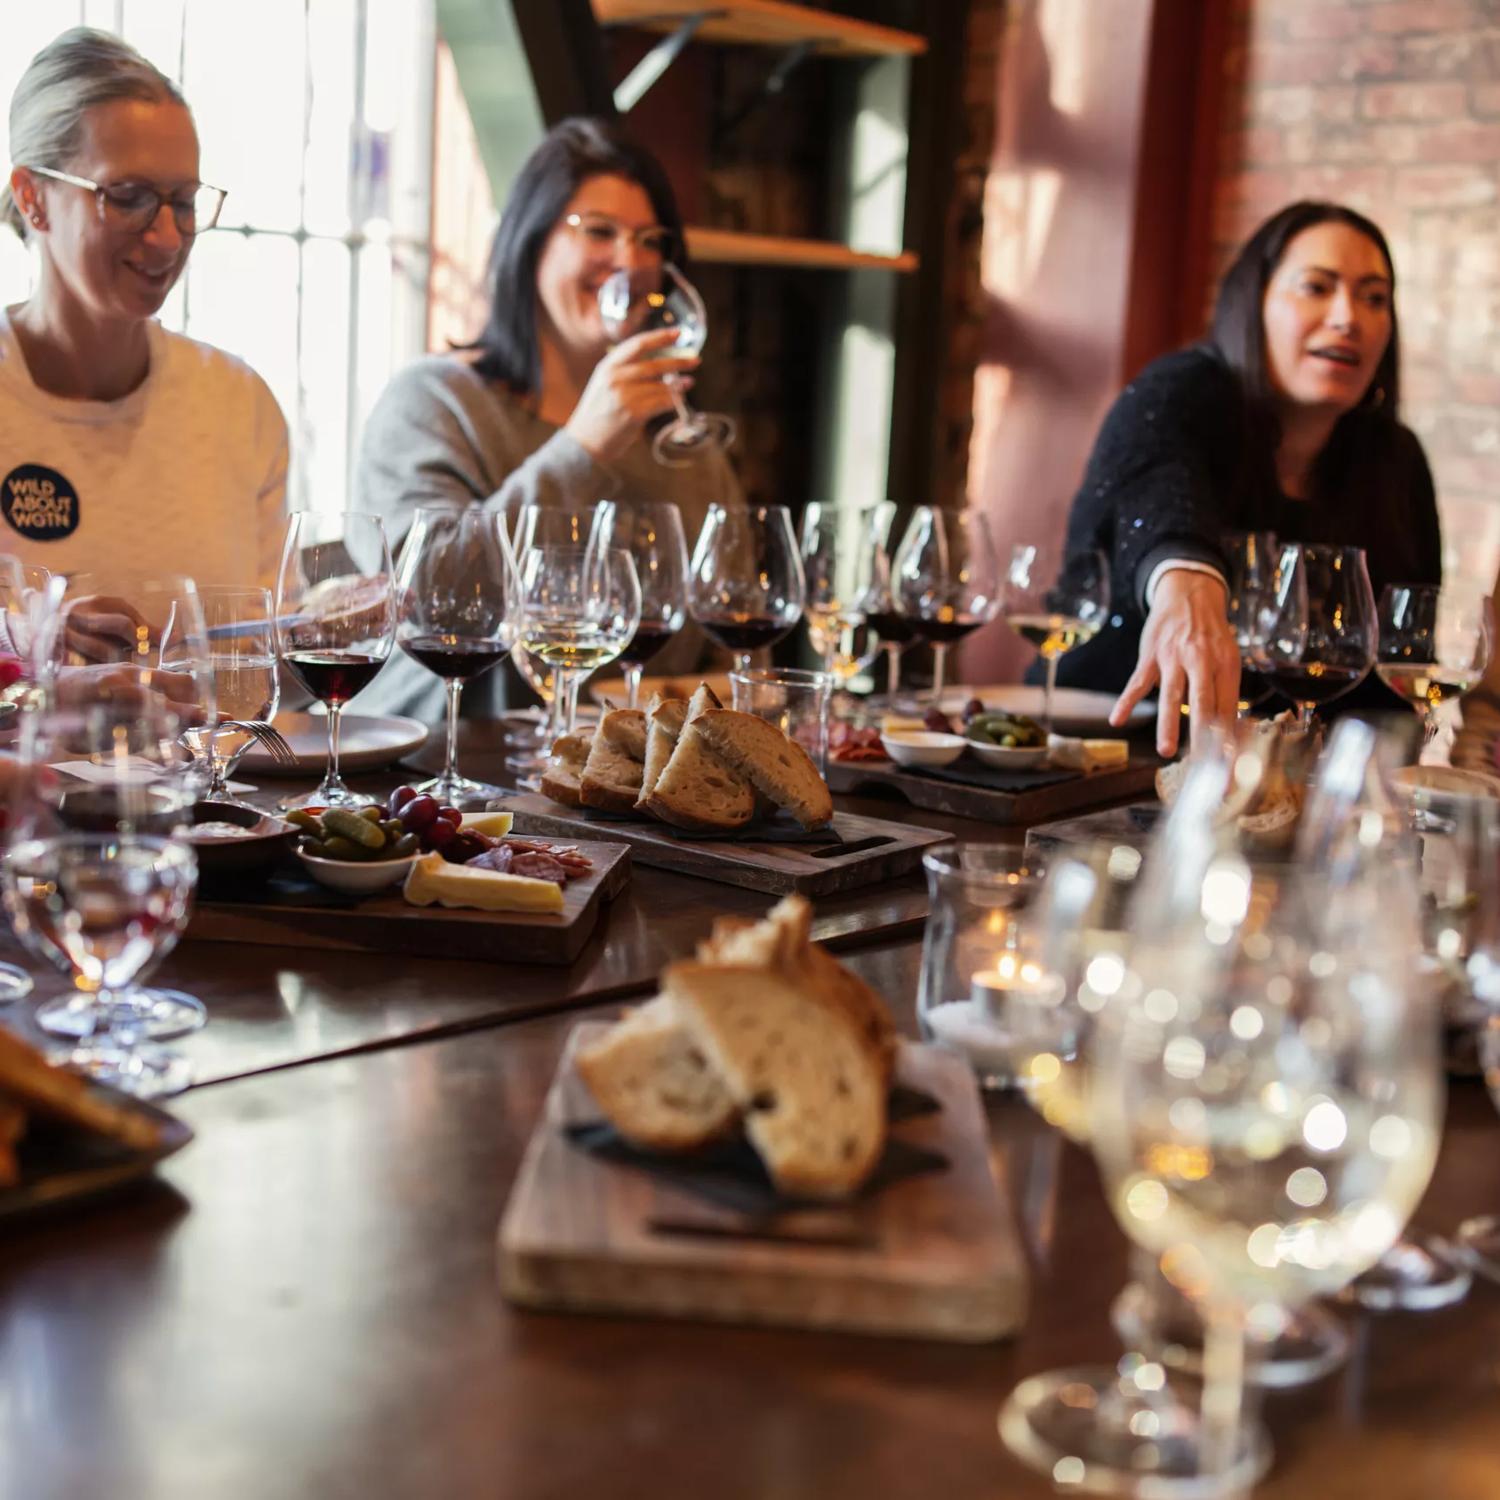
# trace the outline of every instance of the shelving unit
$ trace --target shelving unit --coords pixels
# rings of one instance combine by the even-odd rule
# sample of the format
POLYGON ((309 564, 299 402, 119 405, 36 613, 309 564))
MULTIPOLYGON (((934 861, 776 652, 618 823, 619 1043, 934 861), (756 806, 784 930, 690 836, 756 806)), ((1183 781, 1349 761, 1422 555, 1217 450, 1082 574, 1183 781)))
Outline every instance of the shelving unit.
POLYGON ((915 56, 927 51, 926 39, 914 34, 779 0, 720 0, 720 4, 698 0, 593 0, 594 11, 600 25, 628 25, 646 30, 670 34, 695 17, 703 17, 694 32, 697 40, 786 48, 809 45, 821 52, 851 56, 915 56))
POLYGON ((843 271, 871 269, 911 274, 919 268, 919 257, 912 251, 892 256, 862 252, 835 242, 811 239, 773 236, 698 226, 687 226, 686 233, 689 252, 695 261, 704 263, 843 271))

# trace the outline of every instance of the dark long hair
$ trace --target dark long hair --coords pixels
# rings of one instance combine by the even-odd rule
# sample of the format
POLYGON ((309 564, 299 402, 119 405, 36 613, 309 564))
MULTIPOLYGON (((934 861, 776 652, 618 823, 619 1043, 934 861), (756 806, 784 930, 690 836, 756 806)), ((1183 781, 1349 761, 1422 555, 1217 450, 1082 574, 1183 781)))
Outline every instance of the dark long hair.
POLYGON ((1335 514, 1355 506, 1368 517, 1372 504, 1381 518, 1390 513, 1407 487, 1399 413, 1399 332, 1396 312, 1394 265, 1386 239, 1376 223, 1346 206, 1321 201, 1300 201, 1283 208, 1260 225, 1242 247, 1220 285, 1211 326, 1210 344, 1238 377, 1243 399, 1244 453, 1242 504, 1251 520, 1259 502, 1278 493, 1275 458, 1282 431, 1266 357, 1263 310, 1266 289, 1291 242, 1305 230, 1327 222, 1346 224, 1378 247, 1391 276, 1390 335, 1384 354, 1359 404, 1340 418, 1311 475, 1316 500, 1335 514))
POLYGON ((579 187, 590 178, 603 175, 620 176, 638 184, 649 198, 658 223, 673 232, 675 264, 684 266, 683 228, 671 186, 658 160, 627 137, 618 124, 600 118, 573 117, 556 124, 527 160, 510 188, 492 246, 487 277, 491 304, 486 324, 474 343, 463 347, 481 351, 474 367, 485 377, 502 381, 517 394, 535 394, 540 382, 540 359, 536 329, 536 272, 543 245, 579 187))

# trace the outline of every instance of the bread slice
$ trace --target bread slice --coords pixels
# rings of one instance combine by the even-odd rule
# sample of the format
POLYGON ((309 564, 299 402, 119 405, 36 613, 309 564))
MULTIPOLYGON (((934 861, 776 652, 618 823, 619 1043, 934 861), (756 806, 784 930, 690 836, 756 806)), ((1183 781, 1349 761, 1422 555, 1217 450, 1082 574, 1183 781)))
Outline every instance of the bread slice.
POLYGON ((665 822, 691 831, 732 832, 744 826, 754 816, 755 798, 750 782, 709 751, 690 714, 669 759, 648 795, 642 796, 642 808, 665 822))
POLYGON ((113 1104, 81 1077, 49 1064, 41 1053, 10 1032, 0 1028, 0 1089, 17 1106, 27 1111, 63 1121, 141 1151, 153 1149, 160 1142, 161 1130, 156 1120, 129 1107, 113 1104))
POLYGON ((644 1149, 674 1151, 697 1149, 732 1132, 740 1114, 727 1088, 669 999, 658 997, 628 1014, 600 1039, 576 1053, 576 1068, 602 1111, 623 1137, 644 1149))
POLYGON ((667 967, 662 986, 743 1112, 746 1132, 780 1191, 818 1198, 844 1198, 855 1191, 875 1167, 885 1143, 886 1089, 874 1056, 858 1033, 837 1011, 813 1001, 802 987, 774 971, 683 962, 667 967))
POLYGON ((723 705, 716 695, 706 682, 701 682, 689 701, 686 719, 690 722, 709 710, 721 709, 723 705))
POLYGON ((635 761, 643 763, 646 757, 647 724, 645 711, 637 709, 616 709, 605 713, 600 720, 597 737, 601 737, 635 761))
POLYGON ((834 812, 828 787, 804 748, 768 721, 751 714, 732 710, 710 709, 690 720, 714 754, 749 780, 754 788, 779 807, 789 810, 804 828, 819 827, 831 821, 834 812))
POLYGON ((643 716, 637 711, 618 710, 604 716, 579 780, 580 800, 583 806, 624 814, 634 810, 640 794, 643 765, 603 732, 603 723, 623 713, 632 713, 643 722, 643 716))
POLYGON ((27 1126, 27 1116, 23 1107, 9 1095, 0 1090, 0 1188, 14 1187, 20 1181, 20 1166, 16 1152, 17 1143, 24 1134, 27 1126))
POLYGON ((582 805, 580 780, 591 750, 592 735, 573 734, 561 736, 554 742, 548 762, 540 781, 540 792, 553 800, 568 806, 577 807, 582 805))
POLYGON ((686 699, 663 699, 660 694, 653 694, 646 711, 646 746, 641 795, 636 806, 644 808, 644 802, 654 788, 674 749, 687 715, 688 703, 686 699))

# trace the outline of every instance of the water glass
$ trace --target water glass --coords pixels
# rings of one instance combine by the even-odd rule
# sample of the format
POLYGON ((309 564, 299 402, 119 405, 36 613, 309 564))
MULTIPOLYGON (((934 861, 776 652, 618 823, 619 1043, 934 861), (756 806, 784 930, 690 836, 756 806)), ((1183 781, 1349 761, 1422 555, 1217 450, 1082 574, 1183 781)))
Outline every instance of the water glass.
POLYGON ((830 703, 835 678, 826 672, 786 668, 738 670, 730 674, 732 708, 768 720, 805 749, 822 777, 826 778, 830 703))

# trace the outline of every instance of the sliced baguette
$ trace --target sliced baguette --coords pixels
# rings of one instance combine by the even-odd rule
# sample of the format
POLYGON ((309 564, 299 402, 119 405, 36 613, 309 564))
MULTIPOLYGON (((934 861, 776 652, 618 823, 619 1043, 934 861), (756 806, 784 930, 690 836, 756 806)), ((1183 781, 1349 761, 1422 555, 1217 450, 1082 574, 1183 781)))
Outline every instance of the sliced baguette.
POLYGON ((716 695, 706 682, 701 682, 689 701, 686 721, 690 722, 709 710, 721 709, 723 705, 716 695))
POLYGON ((580 780, 591 749, 592 735, 573 734, 561 736, 554 742, 548 762, 540 781, 540 789, 543 795, 567 806, 578 807, 582 805, 580 780))
POLYGON ((714 754, 750 781, 754 788, 779 807, 787 809, 805 829, 819 827, 831 821, 833 812, 830 791, 805 749, 770 722, 750 714, 733 710, 709 709, 690 720, 714 754))
POLYGON ((634 760, 643 763, 646 757, 647 723, 645 711, 637 709, 616 709, 605 713, 599 722, 598 735, 634 760))
POLYGON ((755 808, 754 792, 749 781, 710 752, 690 715, 668 761, 648 795, 642 797, 642 808, 665 822, 692 831, 733 832, 752 820, 755 808))
POLYGON ((879 1160, 885 1140, 885 1084, 871 1050, 842 1015, 812 1000, 802 986, 773 971, 682 962, 667 967, 662 985, 743 1113, 746 1132, 780 1191, 818 1198, 846 1198, 861 1185, 879 1160))
POLYGON ((623 1137, 644 1149, 678 1151, 701 1147, 732 1132, 739 1114, 727 1087, 667 997, 659 997, 630 1012, 595 1043, 577 1052, 577 1070, 603 1112, 623 1137))
POLYGON ((687 715, 688 701, 683 699, 665 699, 654 693, 646 711, 647 732, 641 795, 636 805, 643 809, 646 800, 654 788, 674 749, 687 715))
POLYGON ((160 1141, 161 1131, 157 1121, 127 1106, 119 1106, 102 1096, 83 1078, 50 1065, 41 1053, 10 1032, 0 1028, 0 1088, 20 1109, 60 1120, 141 1151, 153 1149, 160 1141))
POLYGON ((637 719, 644 719, 639 711, 617 710, 604 716, 579 779, 580 801, 583 806, 621 813, 633 811, 640 794, 643 765, 603 732, 603 723, 620 715, 634 713, 637 719))

